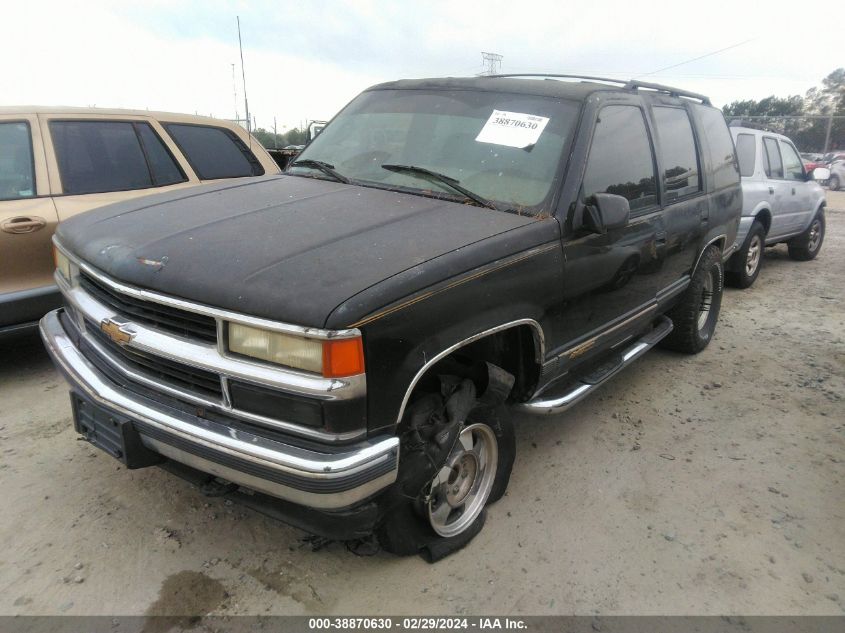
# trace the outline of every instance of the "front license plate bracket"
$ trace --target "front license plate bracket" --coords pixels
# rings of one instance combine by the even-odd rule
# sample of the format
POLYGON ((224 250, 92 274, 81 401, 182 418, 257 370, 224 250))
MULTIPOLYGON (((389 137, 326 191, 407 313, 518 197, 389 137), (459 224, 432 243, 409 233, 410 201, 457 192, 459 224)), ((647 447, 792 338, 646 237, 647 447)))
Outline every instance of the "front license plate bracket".
POLYGON ((140 434, 133 423, 129 418, 115 413, 72 392, 71 397, 75 429, 84 439, 123 463, 129 469, 137 469, 162 463, 166 458, 143 445, 140 434))

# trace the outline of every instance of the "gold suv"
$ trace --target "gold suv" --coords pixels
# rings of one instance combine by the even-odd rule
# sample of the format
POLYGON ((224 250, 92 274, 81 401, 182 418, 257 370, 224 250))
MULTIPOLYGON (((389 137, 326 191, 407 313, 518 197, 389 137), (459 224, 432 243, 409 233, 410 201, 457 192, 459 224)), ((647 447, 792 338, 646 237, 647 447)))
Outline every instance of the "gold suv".
POLYGON ((241 127, 225 121, 204 117, 157 112, 82 108, 0 107, 0 334, 36 325, 38 319, 61 302, 54 281, 50 242, 57 224, 73 215, 114 202, 215 180, 261 176, 280 173, 277 165, 256 139, 241 127))

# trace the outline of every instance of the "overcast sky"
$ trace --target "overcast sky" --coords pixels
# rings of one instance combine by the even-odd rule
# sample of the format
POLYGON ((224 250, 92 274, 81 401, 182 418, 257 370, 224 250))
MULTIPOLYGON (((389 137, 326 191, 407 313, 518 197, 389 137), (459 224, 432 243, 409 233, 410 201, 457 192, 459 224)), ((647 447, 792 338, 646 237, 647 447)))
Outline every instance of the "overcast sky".
POLYGON ((502 72, 546 72, 595 74, 625 79, 635 76, 708 94, 717 106, 738 99, 802 94, 845 61, 841 23, 830 20, 824 4, 779 0, 726 2, 678 0, 672 2, 612 1, 488 2, 375 0, 355 2, 273 0, 269 1, 163 0, 129 2, 20 0, 4 4, 0 26, 0 103, 141 108, 205 114, 225 118, 244 115, 243 93, 237 44, 236 15, 240 15, 250 111, 261 127, 292 127, 307 119, 327 119, 366 86, 396 78, 473 75, 482 71, 481 50, 502 54, 502 72), (734 48, 657 73, 661 69, 728 47, 734 48), (236 64, 237 104, 233 93, 232 63, 236 64))

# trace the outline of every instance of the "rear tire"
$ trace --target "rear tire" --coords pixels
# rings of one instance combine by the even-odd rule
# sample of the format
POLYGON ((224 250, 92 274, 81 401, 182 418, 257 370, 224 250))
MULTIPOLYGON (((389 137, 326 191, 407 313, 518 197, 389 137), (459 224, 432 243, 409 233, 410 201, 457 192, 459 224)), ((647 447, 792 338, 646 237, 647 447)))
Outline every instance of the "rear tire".
POLYGON ((702 351, 709 343, 713 336, 718 318, 723 290, 723 271, 721 250, 715 246, 709 246, 702 255, 689 285, 674 308, 666 314, 673 320, 674 330, 660 342, 661 347, 692 354, 702 351))
POLYGON ((820 250, 824 239, 825 231, 825 219, 823 209, 819 211, 805 232, 800 235, 793 238, 787 243, 789 255, 793 260, 800 261, 809 261, 815 258, 820 250))
POLYGON ((828 182, 828 189, 834 191, 838 191, 841 185, 840 180, 838 175, 831 175, 828 182))
POLYGON ((731 259, 730 266, 734 270, 725 270, 725 277, 726 283, 731 286, 743 289, 750 287, 758 276, 762 267, 765 248, 765 227, 759 222, 755 220, 752 224, 743 246, 731 259))

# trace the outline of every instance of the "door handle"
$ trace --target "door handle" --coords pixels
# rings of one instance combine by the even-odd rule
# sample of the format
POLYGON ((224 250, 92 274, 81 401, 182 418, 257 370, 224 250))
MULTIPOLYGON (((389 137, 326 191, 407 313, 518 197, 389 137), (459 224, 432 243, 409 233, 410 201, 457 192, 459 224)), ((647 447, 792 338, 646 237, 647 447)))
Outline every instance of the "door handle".
POLYGON ((667 232, 663 231, 656 233, 655 238, 656 243, 658 244, 665 245, 667 240, 667 232))
POLYGON ((21 234, 32 233, 46 227, 47 221, 43 218, 34 216, 32 217, 17 217, 4 221, 0 226, 4 232, 14 234, 21 234))
POLYGON ((771 187, 768 187, 769 194, 772 195, 774 194, 774 188, 770 186, 771 187))

